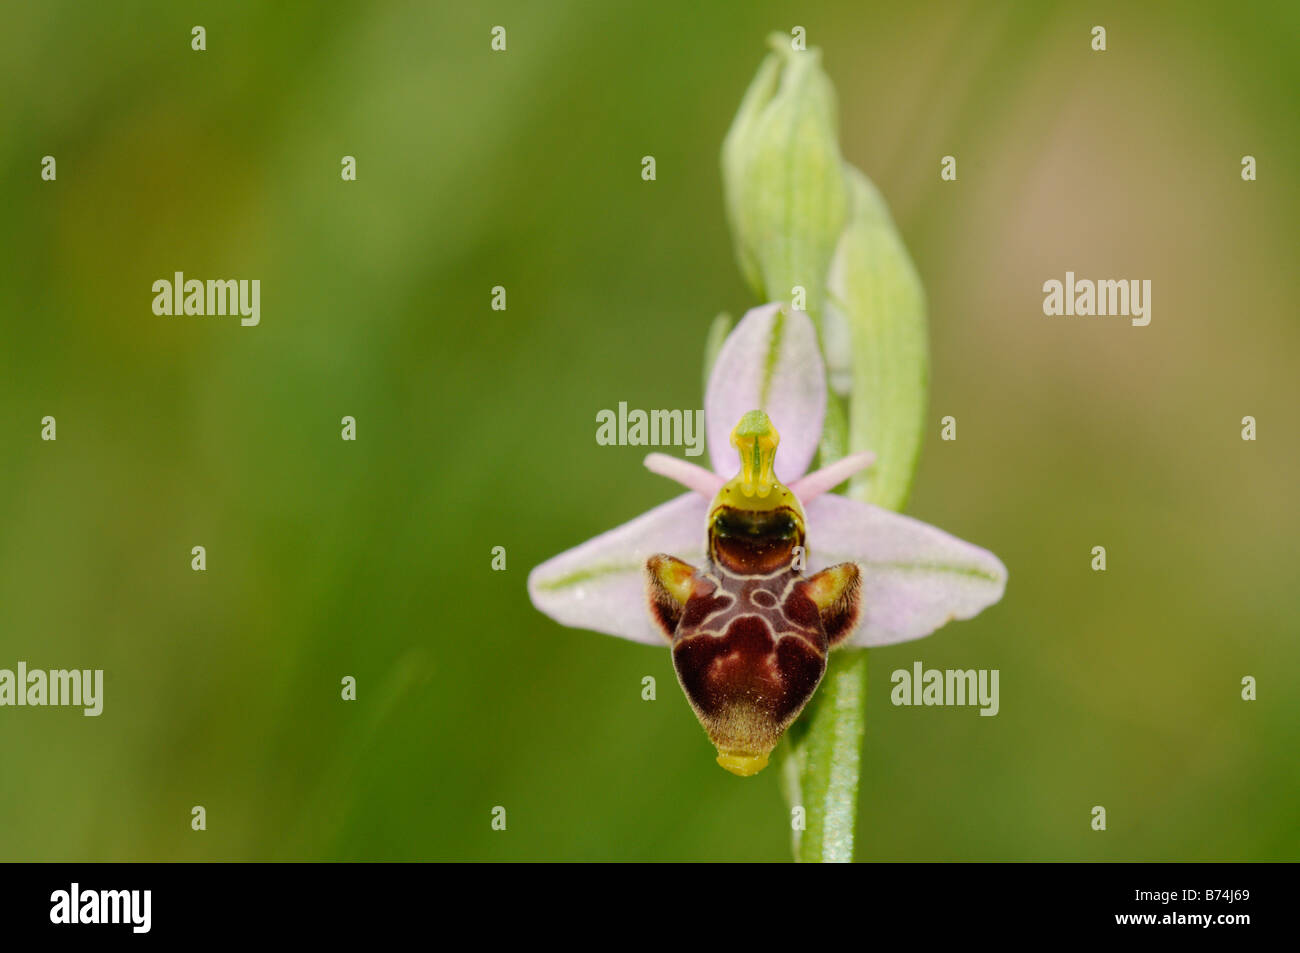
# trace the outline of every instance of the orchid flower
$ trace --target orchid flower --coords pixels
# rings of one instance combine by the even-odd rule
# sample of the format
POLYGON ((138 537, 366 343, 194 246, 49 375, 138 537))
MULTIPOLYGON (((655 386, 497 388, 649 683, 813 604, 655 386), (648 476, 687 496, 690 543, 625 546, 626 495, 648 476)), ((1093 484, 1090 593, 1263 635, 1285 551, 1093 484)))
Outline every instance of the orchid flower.
POLYGON ((778 303, 752 309, 726 339, 712 371, 706 393, 705 426, 712 471, 657 452, 646 457, 646 467, 685 486, 690 491, 537 566, 528 577, 529 594, 536 607, 560 623, 651 644, 672 645, 679 682, 718 751, 719 764, 738 775, 754 774, 821 681, 827 651, 838 646, 881 646, 924 637, 953 619, 969 619, 1001 598, 1008 574, 995 555, 918 520, 828 492, 873 462, 869 453, 854 454, 813 473, 806 472, 818 447, 826 411, 826 374, 814 325, 808 316, 778 303))

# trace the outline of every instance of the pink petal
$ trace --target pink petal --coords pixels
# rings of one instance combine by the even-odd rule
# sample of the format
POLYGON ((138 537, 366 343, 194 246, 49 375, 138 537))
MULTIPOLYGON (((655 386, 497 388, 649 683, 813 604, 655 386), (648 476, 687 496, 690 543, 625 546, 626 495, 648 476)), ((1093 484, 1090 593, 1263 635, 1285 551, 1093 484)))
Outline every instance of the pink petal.
POLYGON ((828 492, 855 474, 871 466, 875 460, 875 455, 866 451, 844 457, 792 483, 789 488, 793 491, 802 504, 807 504, 817 497, 828 492))
POLYGON ((921 521, 829 493, 816 499, 806 507, 810 573, 841 562, 857 562, 863 571, 863 617, 848 643, 859 646, 880 646, 924 637, 953 619, 968 619, 1001 599, 1008 575, 1004 566, 991 552, 963 541, 921 521))
POLYGON ((711 500, 725 483, 723 478, 704 468, 679 458, 656 452, 647 455, 643 463, 650 471, 672 480, 702 495, 711 500))
POLYGON ((739 471, 739 457, 728 441, 732 430, 746 411, 765 410, 781 437, 774 468, 779 479, 788 484, 805 474, 820 440, 826 405, 825 371, 813 323, 807 315, 777 302, 750 310, 731 333, 719 353, 708 384, 705 403, 707 439, 714 472, 727 479, 739 471))
POLYGON ((705 523, 709 501, 693 492, 677 498, 553 558, 535 568, 528 577, 528 591, 535 606, 561 624, 666 647, 669 643, 650 618, 645 578, 645 560, 657 553, 666 553, 700 566, 705 558, 705 523))

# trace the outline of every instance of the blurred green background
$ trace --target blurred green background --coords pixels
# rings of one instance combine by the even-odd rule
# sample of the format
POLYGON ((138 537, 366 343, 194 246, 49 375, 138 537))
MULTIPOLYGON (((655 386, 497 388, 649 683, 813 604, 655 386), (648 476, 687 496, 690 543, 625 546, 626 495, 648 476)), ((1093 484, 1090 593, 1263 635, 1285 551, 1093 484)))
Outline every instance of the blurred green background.
POLYGON ((93 720, 75 709, 0 709, 0 857, 7 860, 470 859, 788 860, 790 823, 774 769, 747 781, 725 774, 675 683, 667 651, 558 626, 532 609, 523 586, 530 567, 676 492, 639 465, 645 449, 596 445, 598 409, 699 407, 703 337, 714 313, 750 307, 724 223, 717 152, 770 31, 803 25, 839 91, 843 151, 887 196, 929 294, 933 361, 929 430, 908 512, 999 553, 1011 572, 1004 602, 922 641, 874 651, 859 834, 860 859, 1297 860, 1300 856, 1300 648, 1297 644, 1297 164, 1300 7, 1275 4, 866 4, 534 3, 227 4, 7 4, 0 39, 4 212, 0 243, 0 666, 104 668, 105 714, 93 720), (1001 713, 889 705, 889 674, 913 664, 1001 669, 1001 713), (1153 280, 1152 323, 1044 317, 1041 284, 1065 274, 1153 280), (178 270, 196 278, 261 278, 262 322, 152 315, 152 281, 178 270), (958 157, 958 182, 939 181, 942 155, 958 157), (1108 572, 1089 571, 1092 546, 1108 547, 1108 572), (1257 156, 1259 181, 1240 180, 1241 155, 1257 156), (945 414, 958 417, 958 441, 937 439, 945 414), (191 546, 207 546, 208 571, 190 571, 191 546), (1094 23, 1108 28, 1108 52, 1089 49, 1094 23), (341 156, 357 157, 358 181, 340 181, 341 156), (1092 805, 1108 808, 1108 831, 1090 830, 1092 805), (508 52, 488 49, 495 24, 507 27, 508 52), (58 418, 57 443, 39 440, 44 415, 58 418), (1245 674, 1259 678, 1258 701, 1239 699, 1245 674), (492 286, 508 288, 508 311, 489 309, 492 286), (341 416, 357 417, 357 442, 340 440, 341 416), (190 51, 192 25, 206 26, 207 52, 190 51), (1239 439, 1245 414, 1258 418, 1258 442, 1239 439), (358 701, 340 700, 342 676, 358 678, 358 701), (658 678, 658 701, 641 701, 642 676, 658 678), (57 182, 39 179, 44 154, 58 159, 57 182), (206 806, 208 830, 190 830, 191 806, 206 806), (644 154, 657 157, 657 182, 639 177, 644 154), (493 806, 508 808, 508 830, 490 829, 493 806), (490 571, 496 545, 507 547, 507 571, 490 571))

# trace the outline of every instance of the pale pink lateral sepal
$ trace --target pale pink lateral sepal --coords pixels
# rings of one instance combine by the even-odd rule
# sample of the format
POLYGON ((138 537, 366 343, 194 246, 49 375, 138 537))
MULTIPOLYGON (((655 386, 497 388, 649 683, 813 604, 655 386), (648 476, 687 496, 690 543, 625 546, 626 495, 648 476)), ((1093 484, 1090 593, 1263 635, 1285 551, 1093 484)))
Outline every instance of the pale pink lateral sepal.
POLYGON ((655 626, 650 615, 646 585, 646 560, 657 553, 670 554, 696 566, 704 564, 704 526, 708 501, 694 492, 678 497, 537 566, 528 577, 528 591, 535 607, 565 626, 587 629, 660 646, 668 645, 661 630, 655 626))
POLYGON ((969 619, 1002 598, 1007 578, 1006 568, 994 554, 916 519, 831 493, 817 498, 806 507, 809 548, 809 573, 843 562, 857 563, 861 570, 862 619, 847 643, 864 647, 885 645, 924 637, 953 619, 969 619))

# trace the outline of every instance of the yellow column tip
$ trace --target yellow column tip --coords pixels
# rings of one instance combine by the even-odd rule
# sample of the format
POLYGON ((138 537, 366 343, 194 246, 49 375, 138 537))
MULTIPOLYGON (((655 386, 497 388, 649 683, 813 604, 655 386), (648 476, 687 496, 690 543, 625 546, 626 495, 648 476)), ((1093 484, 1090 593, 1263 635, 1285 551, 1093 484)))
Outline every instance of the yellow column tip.
POLYGON ((743 496, 766 498, 777 484, 773 468, 776 450, 779 443, 779 435, 766 414, 759 409, 745 414, 730 434, 730 443, 740 454, 741 470, 737 477, 743 496))

